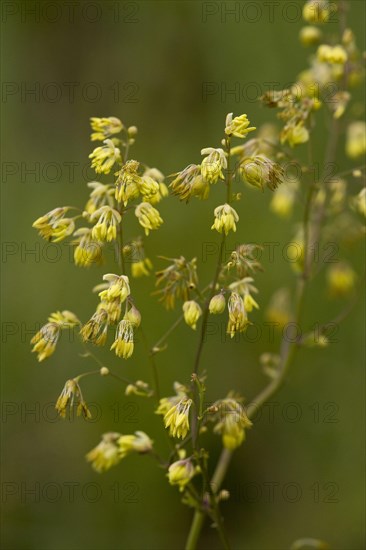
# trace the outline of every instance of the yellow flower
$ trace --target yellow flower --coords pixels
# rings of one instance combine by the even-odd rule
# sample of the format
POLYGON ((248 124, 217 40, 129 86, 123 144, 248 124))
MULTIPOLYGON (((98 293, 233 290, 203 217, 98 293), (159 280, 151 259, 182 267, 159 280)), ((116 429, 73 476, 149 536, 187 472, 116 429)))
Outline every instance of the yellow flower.
POLYGON ((329 291, 332 296, 344 296, 350 293, 354 288, 356 281, 356 273, 349 264, 344 262, 337 264, 335 264, 328 269, 327 274, 327 279, 328 287, 329 291))
POLYGON ((282 131, 280 136, 280 140, 281 144, 288 142, 292 148, 300 144, 307 142, 309 139, 309 131, 304 126, 302 122, 295 124, 289 124, 284 127, 282 131))
POLYGON ((139 186, 142 179, 140 175, 138 174, 139 164, 136 160, 130 160, 125 163, 117 174, 117 178, 115 192, 115 197, 118 202, 122 202, 126 206, 130 200, 137 198, 139 194, 139 186))
POLYGON ((174 382, 174 388, 176 395, 168 397, 160 398, 159 405, 155 413, 161 415, 165 416, 165 415, 171 408, 179 403, 183 399, 181 398, 187 399, 187 388, 178 382, 174 382))
POLYGON ((167 474, 170 485, 178 485, 180 492, 184 491, 186 486, 198 471, 193 464, 190 458, 187 459, 179 460, 171 464, 168 469, 168 474, 167 474))
POLYGON ((80 387, 76 379, 71 379, 66 382, 64 387, 56 403, 55 408, 61 417, 64 418, 66 417, 66 412, 68 405, 70 408, 70 412, 75 400, 77 404, 77 414, 78 416, 82 414, 85 418, 91 418, 91 414, 83 398, 80 387))
POLYGON ((61 330, 61 326, 57 323, 50 322, 43 326, 35 335, 31 340, 31 344, 35 347, 33 347, 32 351, 38 354, 37 360, 40 362, 52 355, 55 351, 61 330))
POLYGON ((201 166, 201 173, 204 181, 210 184, 214 184, 217 183, 218 179, 224 179, 222 169, 227 167, 227 160, 224 151, 220 148, 216 149, 212 148, 205 148, 201 150, 201 155, 207 155, 203 160, 201 166))
POLYGON ((182 255, 180 258, 163 258, 172 262, 168 267, 163 270, 156 272, 156 286, 163 285, 163 287, 155 293, 161 296, 159 300, 163 302, 167 309, 173 308, 175 304, 175 300, 179 298, 186 302, 189 296, 189 292, 196 287, 198 283, 197 268, 197 259, 194 258, 188 262, 182 255))
POLYGON ((101 442, 86 455, 86 460, 91 463, 92 467, 99 473, 109 470, 113 466, 119 463, 122 458, 117 442, 121 435, 121 434, 114 432, 111 432, 103 434, 101 442))
POLYGON ((229 113, 227 116, 226 121, 225 134, 229 136, 233 135, 234 136, 240 138, 245 138, 247 134, 257 129, 254 127, 249 127, 250 123, 248 119, 246 114, 243 114, 237 117, 233 118, 233 113, 229 113))
POLYGON ((243 300, 239 294, 235 292, 232 292, 229 299, 228 304, 229 319, 228 323, 227 332, 233 338, 236 332, 241 332, 245 330, 248 324, 248 321, 245 309, 243 300))
POLYGON ((221 234, 223 230, 226 236, 229 232, 231 230, 236 233, 236 224, 239 220, 239 217, 237 213, 230 205, 226 203, 215 208, 214 213, 215 219, 211 229, 216 229, 221 234))
POLYGON ((170 408, 165 414, 164 419, 165 427, 169 428, 170 436, 179 438, 183 439, 186 437, 189 430, 189 411, 192 404, 192 399, 187 399, 183 398, 175 405, 170 408))
POLYGON ((112 350, 114 349, 117 356, 127 360, 133 353, 134 347, 133 336, 134 338, 133 329, 133 325, 131 321, 124 319, 118 325, 116 333, 115 340, 112 345, 110 349, 112 350))
POLYGON ((90 159, 92 159, 91 167, 93 167, 96 173, 100 173, 109 174, 111 170, 115 163, 121 162, 121 158, 120 149, 115 146, 112 140, 107 139, 102 142, 106 145, 95 148, 89 156, 90 159))
POLYGON ((303 8, 303 16, 304 20, 310 23, 324 23, 328 21, 330 14, 330 8, 328 0, 308 0, 303 8))
POLYGON ((124 318, 126 320, 130 321, 134 327, 139 327, 141 322, 141 314, 137 308, 133 305, 131 305, 130 309, 125 313, 124 318))
POLYGON ((49 323, 58 323, 62 329, 67 328, 71 328, 81 323, 80 322, 76 315, 72 312, 68 310, 63 310, 62 312, 58 311, 51 313, 48 319, 49 323))
POLYGON ((139 192, 142 196, 144 201, 151 202, 159 202, 159 198, 160 188, 159 183, 150 176, 143 175, 139 184, 139 192))
POLYGON ((198 303, 193 300, 185 301, 183 305, 183 310, 185 322, 193 329, 196 330, 196 324, 198 320, 202 314, 202 310, 198 303))
POLYGON ((267 186, 273 192, 283 181, 284 175, 284 171, 282 167, 264 155, 255 155, 257 156, 245 158, 240 165, 240 171, 243 179, 249 184, 259 188, 263 191, 264 186, 267 186))
POLYGON ((330 107, 333 112, 333 118, 338 119, 342 117, 346 109, 351 98, 351 96, 348 92, 344 91, 342 91, 335 94, 334 95, 330 107))
POLYGON ((357 196, 353 197, 351 201, 352 206, 356 209, 355 210, 365 217, 366 217, 366 187, 364 187, 357 196))
POLYGON ((214 427, 214 432, 222 435, 222 440, 224 447, 230 450, 234 450, 241 445, 245 438, 245 430, 253 425, 252 424, 240 403, 234 399, 226 398, 217 403, 219 410, 219 423, 214 427))
POLYGON ((270 205, 270 209, 276 214, 281 217, 286 218, 290 216, 292 212, 294 203, 296 198, 296 194, 299 187, 299 182, 296 180, 290 180, 292 181, 284 182, 275 192, 271 201, 270 205))
POLYGON ((150 203, 146 202, 141 202, 135 209, 135 214, 140 224, 145 230, 145 234, 148 235, 150 230, 154 230, 159 228, 163 221, 159 213, 150 203))
POLYGON ((252 294, 246 293, 244 296, 244 308, 246 312, 250 313, 253 309, 254 308, 259 309, 259 305, 258 304, 251 295, 252 294))
POLYGON ((350 124, 347 129, 346 146, 346 153, 350 158, 355 159, 366 154, 366 123, 363 121, 355 121, 350 124))
POLYGON ((33 347, 32 351, 38 354, 37 360, 40 362, 52 355, 56 348, 60 333, 62 329, 71 328, 81 323, 80 322, 75 314, 67 310, 60 312, 58 311, 50 315, 48 319, 48 323, 43 326, 33 337, 31 340, 33 347))
POLYGON ((68 236, 72 234, 75 228, 75 224, 73 218, 64 218, 64 215, 71 207, 59 207, 47 213, 36 220, 31 226, 37 229, 41 237, 49 241, 55 242, 59 242, 68 236))
POLYGON ((91 215, 90 219, 92 222, 98 220, 92 229, 92 238, 98 241, 105 241, 110 242, 117 239, 117 228, 121 222, 122 218, 118 211, 108 206, 102 206, 91 215))
POLYGON ((89 199, 85 207, 85 211, 89 214, 93 214, 96 210, 103 206, 107 205, 113 208, 114 204, 113 196, 114 192, 113 186, 109 184, 103 184, 97 181, 87 182, 87 186, 92 189, 89 199))
POLYGON ((169 184, 173 194, 179 196, 180 200, 185 200, 187 203, 191 197, 195 196, 203 200, 207 199, 209 192, 209 183, 203 179, 201 172, 201 166, 199 165, 191 164, 181 171, 172 175, 176 178, 169 184))
POLYGON ((137 278, 143 276, 148 276, 150 275, 150 271, 153 267, 152 262, 147 258, 145 258, 141 260, 136 262, 132 262, 131 267, 131 273, 132 277, 137 278))
POLYGON ((290 322, 292 317, 290 301, 290 296, 289 292, 287 288, 281 288, 274 293, 270 300, 268 307, 266 311, 266 318, 271 322, 281 328, 285 326, 290 322))
POLYGON ((321 40, 322 34, 321 30, 317 27, 308 25, 302 28, 300 32, 300 40, 302 44, 306 46, 310 46, 316 44, 321 40))
POLYGON ((152 450, 153 446, 153 441, 149 438, 147 434, 142 431, 136 431, 134 435, 124 435, 120 436, 117 442, 119 448, 121 459, 132 452, 136 452, 142 454, 148 453, 152 450))
POLYGON ((117 298, 122 304, 130 294, 129 278, 124 275, 119 276, 115 274, 106 274, 103 276, 103 280, 108 282, 108 287, 100 292, 99 295, 102 301, 110 302, 117 298))
POLYGON ((209 312, 212 314, 222 314, 225 309, 226 303, 224 295, 220 293, 211 298, 209 305, 209 312))
POLYGON ((107 338, 108 322, 109 320, 107 311, 103 308, 99 308, 81 329, 80 334, 84 342, 90 342, 96 345, 101 346, 105 344, 107 338))
POLYGON ((161 201, 165 197, 169 196, 169 191, 167 186, 164 182, 164 176, 161 171, 156 168, 147 168, 144 172, 142 178, 152 178, 158 184, 158 188, 157 192, 150 195, 144 197, 146 201, 152 203, 150 204, 155 204, 161 201))
POLYGON ((317 57, 319 61, 334 64, 340 64, 342 65, 346 63, 348 58, 346 50, 342 46, 338 45, 333 47, 325 44, 320 45, 317 51, 317 57))
POLYGON ((122 131, 123 127, 122 122, 118 118, 114 117, 106 117, 100 118, 96 117, 92 117, 90 120, 91 127, 94 131, 91 135, 91 140, 94 141, 98 140, 102 141, 107 138, 122 131))
POLYGON ((74 257, 75 265, 85 267, 89 267, 94 264, 95 265, 100 264, 102 259, 102 244, 94 240, 92 236, 92 229, 88 228, 80 228, 74 232, 74 237, 78 238, 71 244, 77 244, 74 251, 74 257))

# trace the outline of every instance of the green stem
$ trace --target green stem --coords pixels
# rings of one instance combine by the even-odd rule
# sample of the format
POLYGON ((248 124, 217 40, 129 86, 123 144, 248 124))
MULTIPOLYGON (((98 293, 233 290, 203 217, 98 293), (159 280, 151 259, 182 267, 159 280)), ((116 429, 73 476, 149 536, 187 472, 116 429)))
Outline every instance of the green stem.
POLYGON ((183 319, 183 315, 181 315, 169 328, 164 334, 155 344, 151 349, 151 353, 156 353, 156 352, 165 341, 168 337, 179 325, 182 321, 183 319))
POLYGON ((191 526, 186 544, 185 550, 195 550, 197 546, 198 539, 204 522, 205 516, 202 511, 196 510, 191 526))

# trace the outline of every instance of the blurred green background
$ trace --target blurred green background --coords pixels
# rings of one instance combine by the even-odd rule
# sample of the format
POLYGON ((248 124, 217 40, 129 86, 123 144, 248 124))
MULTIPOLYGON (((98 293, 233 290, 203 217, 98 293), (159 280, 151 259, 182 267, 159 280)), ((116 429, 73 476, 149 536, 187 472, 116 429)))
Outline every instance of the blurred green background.
MULTIPOLYGON (((39 365, 28 344, 34 330, 56 309, 70 309, 85 321, 94 311, 96 300, 91 290, 104 273, 117 270, 112 265, 86 270, 73 266, 68 245, 49 246, 30 228, 35 218, 59 205, 84 205, 86 198, 85 182, 97 178, 87 167, 90 148, 88 119, 92 116, 119 116, 127 125, 136 124, 140 131, 132 156, 169 174, 199 160, 201 147, 219 146, 226 113, 246 113, 255 126, 276 120, 273 112, 263 109, 255 99, 257 89, 264 91, 268 82, 279 82, 278 89, 288 85, 305 66, 308 54, 298 42, 300 2, 273 2, 273 18, 266 2, 143 1, 139 2, 4 2, 2 17, 2 134, 3 294, 2 429, 3 549, 12 550, 182 549, 193 513, 181 505, 179 492, 168 484, 163 473, 149 457, 128 458, 104 475, 97 475, 83 459, 105 431, 129 433, 141 428, 152 436, 160 453, 168 453, 160 418, 152 414, 150 402, 123 396, 123 387, 109 379, 88 377, 82 385, 87 401, 95 403, 96 421, 56 421, 52 407, 66 379, 95 367, 90 359, 79 358, 80 346, 63 336, 53 357, 39 365), (206 98, 202 90, 209 81, 214 92, 206 98), (227 93, 236 86, 240 97, 227 93), (239 8, 234 17, 227 10, 239 8)), ((232 496, 222 507, 233 548, 245 550, 286 549, 296 538, 311 537, 327 540, 335 550, 364 548, 364 412, 363 309, 360 301, 338 331, 337 342, 322 350, 306 349, 298 355, 286 385, 263 412, 236 455, 224 484, 232 496)), ((146 241, 147 253, 157 269, 165 265, 156 255, 198 257, 201 283, 210 281, 215 257, 202 261, 204 246, 218 240, 210 230, 213 208, 223 200, 218 185, 207 202, 192 201, 188 206, 171 197, 159 205, 165 224, 146 241)), ((257 359, 263 351, 277 351, 278 339, 271 343, 264 329, 260 341, 223 342, 223 336, 208 337, 202 363, 209 373, 207 400, 216 400, 233 387, 251 400, 266 382, 257 359)), ((280 222, 268 210, 270 195, 244 190, 244 198, 239 206, 240 224, 234 242, 280 242, 279 251, 294 236, 293 222, 280 222)), ((198 335, 181 325, 170 339, 168 350, 157 357, 164 395, 170 395, 173 381, 188 382, 198 335)), ((133 289, 150 343, 157 341, 178 313, 167 313, 151 294, 154 278, 133 281, 133 289)), ((279 252, 273 264, 263 255, 264 272, 256 278, 262 308, 252 319, 263 327, 263 310, 275 288, 294 285, 294 273, 279 252)), ((307 296, 306 326, 329 320, 344 307, 344 301, 328 301, 322 273, 307 296)), ((105 349, 98 353, 104 362, 132 379, 152 380, 144 348, 139 342, 132 360, 120 362, 105 349)), ((361 42, 365 10, 363 1, 350 1, 349 22, 361 42)), ((340 251, 361 273, 364 255, 361 244, 340 251)), ((215 532, 207 523, 199 546, 203 549, 221 548, 215 532)), ((325 135, 325 122, 320 114, 315 145, 317 162, 322 158, 325 135)), ((206 437, 213 464, 221 449, 218 436, 206 437)), ((337 160, 342 170, 352 166, 344 156, 342 143, 337 160)), ((136 235, 136 225, 128 229, 130 238, 136 235)), ((362 89, 355 96, 362 101, 362 89)))

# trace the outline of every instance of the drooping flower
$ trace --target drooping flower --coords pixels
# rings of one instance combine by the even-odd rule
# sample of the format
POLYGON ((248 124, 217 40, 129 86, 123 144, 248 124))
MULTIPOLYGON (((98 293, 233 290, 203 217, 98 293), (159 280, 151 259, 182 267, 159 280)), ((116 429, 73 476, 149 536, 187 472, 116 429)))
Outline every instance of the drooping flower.
POLYGON ((202 199, 207 199, 209 192, 209 183, 204 180, 201 171, 201 166, 199 165, 191 164, 180 172, 173 174, 174 178, 170 185, 173 194, 178 196, 182 200, 188 202, 190 198, 195 196, 202 199))
POLYGON ((77 238, 71 243, 77 245, 74 250, 74 257, 75 265, 85 267, 89 267, 92 265, 100 264, 102 259, 102 243, 93 239, 92 234, 92 229, 88 228, 80 228, 73 233, 73 236, 77 238))
POLYGON ((174 389, 176 394, 172 396, 166 397, 160 399, 158 409, 157 407, 156 414, 165 416, 165 415, 171 408, 179 403, 183 399, 187 399, 187 388, 179 382, 174 382, 174 389))
POLYGON ((317 27, 310 25, 306 26, 305 26, 301 29, 299 37, 302 44, 306 46, 310 46, 316 44, 318 44, 322 36, 322 34, 321 30, 317 27))
POLYGON ((273 295, 270 300, 268 307, 266 311, 266 316, 267 320, 281 328, 287 325, 291 320, 292 316, 290 294, 288 288, 279 288, 273 295))
POLYGON ((264 155, 255 155, 257 156, 245 158, 240 165, 240 172, 243 179, 249 184, 259 188, 263 191, 265 185, 273 192, 283 181, 284 177, 284 171, 281 166, 264 155))
POLYGON ((338 64, 342 65, 346 63, 348 58, 346 50, 340 45, 332 46, 327 45, 323 44, 324 45, 320 45, 317 51, 317 57, 320 62, 326 62, 332 64, 338 64))
POLYGON ((61 326, 57 323, 46 323, 35 335, 31 340, 31 343, 33 346, 32 352, 39 354, 37 358, 39 362, 40 362, 49 357, 55 352, 57 343, 60 335, 61 330, 61 326))
POLYGON ((355 159, 366 154, 366 122, 362 121, 355 121, 350 124, 347 129, 346 146, 346 153, 350 158, 355 159))
POLYGON ((91 127, 94 132, 91 135, 91 141, 95 141, 97 140, 102 141, 109 137, 122 131, 123 127, 122 122, 118 118, 114 117, 104 117, 100 118, 96 117, 91 117, 90 120, 91 127))
POLYGON ((234 450, 241 445, 245 438, 245 430, 253 425, 247 416, 241 404, 235 399, 231 398, 227 398, 215 403, 218 408, 219 421, 214 428, 214 432, 222 435, 222 440, 224 447, 230 450, 234 450))
POLYGON ((242 332, 247 328, 248 322, 247 316, 244 305, 244 302, 241 296, 237 292, 232 292, 229 298, 228 305, 229 318, 228 322, 227 333, 233 338, 236 332, 242 332))
POLYGON ((155 293, 161 296, 160 300, 163 302, 167 309, 173 308, 175 304, 175 300, 179 298, 185 301, 187 301, 189 297, 189 291, 196 287, 198 283, 197 268, 197 259, 195 258, 189 261, 182 256, 179 258, 163 258, 172 262, 168 267, 163 270, 156 272, 156 286, 165 285, 155 293))
POLYGON ((220 233, 224 232, 226 236, 231 231, 236 232, 236 224, 239 220, 239 217, 237 213, 230 205, 226 203, 215 208, 214 213, 215 218, 214 223, 211 228, 216 230, 220 233))
POLYGON ((170 408, 165 414, 164 419, 165 427, 169 428, 170 436, 184 439, 186 437, 189 430, 189 411, 192 404, 192 399, 185 399, 183 398, 175 405, 170 408))
POLYGON ((40 362, 52 355, 55 351, 58 340, 62 329, 72 328, 81 323, 74 313, 67 310, 61 311, 63 312, 58 311, 50 315, 46 324, 35 334, 31 340, 33 347, 32 352, 37 353, 37 360, 40 362))
POLYGON ((331 296, 344 296, 350 293, 354 289, 356 281, 356 274, 352 267, 348 263, 344 262, 341 262, 337 264, 333 264, 327 271, 326 275, 329 292, 331 296))
POLYGON ((91 166, 95 171, 97 173, 109 174, 111 170, 115 163, 121 162, 121 158, 120 149, 116 147, 111 139, 107 139, 102 142, 106 145, 97 147, 93 151, 89 156, 90 159, 92 159, 91 166))
POLYGON ((200 306, 195 300, 184 301, 183 307, 184 319, 188 326, 195 330, 196 326, 198 320, 202 314, 202 310, 200 306))
POLYGON ((209 305, 209 312, 212 314, 222 314, 225 309, 226 303, 224 295, 220 293, 211 298, 209 305))
POLYGON ((107 288, 101 291, 99 294, 101 300, 107 302, 118 299, 122 304, 130 294, 129 278, 125 275, 120 276, 115 274, 103 274, 103 280, 107 282, 107 288))
POLYGON ((145 230, 145 234, 148 235, 150 230, 154 230, 159 228, 163 221, 158 210, 153 207, 150 203, 146 202, 141 202, 135 209, 135 214, 140 224, 145 230))
POLYGON ((118 324, 115 339, 110 349, 112 350, 114 349, 117 356, 127 360, 133 354, 134 346, 134 342, 133 325, 131 321, 124 319, 118 324))
POLYGON ((137 198, 139 194, 139 186, 142 179, 138 172, 139 166, 139 162, 131 159, 126 162, 121 168, 117 174, 117 178, 115 192, 115 198, 120 204, 121 202, 126 206, 130 200, 137 198))
POLYGON ((86 455, 86 460, 91 463, 92 467, 99 473, 109 470, 113 466, 117 465, 122 458, 120 452, 117 442, 122 435, 116 432, 110 432, 103 434, 101 442, 86 455))
POLYGON ((226 156, 222 148, 217 149, 209 147, 201 150, 201 155, 207 155, 203 160, 201 166, 201 173, 204 181, 210 184, 215 184, 220 179, 224 179, 224 176, 222 170, 227 167, 227 161, 226 156))
POLYGON ((365 217, 366 217, 366 187, 364 187, 356 196, 351 199, 351 203, 354 209, 358 212, 365 217))
POLYGON ((305 143, 309 140, 309 133, 308 129, 304 126, 302 122, 299 122, 295 124, 290 123, 286 125, 283 129, 280 136, 280 140, 281 144, 288 142, 292 148, 297 145, 305 143))
POLYGON ((179 460, 174 462, 169 466, 167 475, 170 484, 178 486, 180 492, 184 491, 185 487, 196 474, 198 470, 194 465, 191 458, 179 460))
POLYGON ((117 441, 121 457, 122 458, 133 452, 136 452, 140 454, 144 454, 150 452, 153 447, 153 442, 145 432, 141 431, 136 431, 135 434, 127 435, 121 435, 117 441))
POLYGON ((92 222, 96 220, 96 224, 92 227, 92 238, 98 241, 105 241, 110 242, 117 239, 117 228, 121 222, 122 218, 118 211, 108 206, 102 206, 91 215, 90 219, 92 222))
POLYGON ((281 217, 286 218, 291 215, 299 186, 299 181, 294 179, 285 182, 276 190, 271 201, 270 205, 270 209, 276 214, 281 217))
POLYGON ((66 417, 66 412, 68 407, 70 407, 70 411, 76 401, 77 406, 77 414, 78 416, 82 414, 85 418, 91 418, 91 414, 83 398, 80 387, 76 379, 71 379, 66 382, 64 387, 56 403, 55 408, 61 417, 64 418, 66 417))
POLYGON ((330 6, 328 0, 307 0, 303 8, 302 14, 305 21, 309 23, 323 23, 327 22, 330 16, 330 6))
POLYGON ((98 308, 96 312, 93 315, 81 329, 80 334, 83 340, 83 341, 92 343, 96 345, 101 346, 105 344, 107 337, 107 332, 109 324, 109 319, 108 312, 103 308, 98 308))
POLYGON ((75 228, 75 224, 73 219, 64 217, 65 213, 70 210, 70 207, 59 207, 38 218, 31 226, 37 229, 41 237, 49 241, 56 242, 60 242, 68 236, 72 234, 75 228))

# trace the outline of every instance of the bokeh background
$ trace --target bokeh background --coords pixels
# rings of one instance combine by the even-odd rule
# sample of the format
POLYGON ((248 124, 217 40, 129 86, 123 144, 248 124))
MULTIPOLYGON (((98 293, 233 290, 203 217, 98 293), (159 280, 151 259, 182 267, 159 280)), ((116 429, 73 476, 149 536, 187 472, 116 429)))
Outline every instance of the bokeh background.
MULTIPOLYGON (((122 385, 109 379, 87 378, 82 386, 87 400, 94 403, 95 421, 57 421, 52 407, 66 379, 95 367, 90 359, 81 358, 79 343, 63 337, 53 358, 40 365, 30 353, 29 340, 38 324, 43 324, 51 311, 68 308, 86 321, 94 310, 96 300, 91 290, 105 272, 115 270, 112 264, 87 270, 74 267, 67 244, 53 247, 40 240, 31 226, 34 219, 56 206, 85 204, 86 182, 96 178, 88 167, 90 116, 119 116, 127 125, 136 124, 140 130, 133 156, 169 174, 199 160, 201 147, 219 146, 226 113, 246 113, 256 126, 276 120, 273 112, 261 108, 255 97, 270 81, 286 87, 306 65, 308 53, 298 43, 301 1, 273 3, 273 17, 266 2, 231 2, 157 1, 123 2, 106 0, 102 2, 36 2, 4 2, 2 6, 2 111, 3 312, 2 317, 2 432, 3 548, 9 550, 182 549, 193 513, 181 505, 179 492, 168 484, 163 473, 149 457, 128 458, 101 477, 90 468, 83 457, 107 430, 128 433, 140 428, 152 435, 161 454, 168 452, 160 418, 151 413, 151 402, 125 397, 122 385), (212 94, 206 97, 202 89, 210 82, 212 94), (239 96, 227 93, 236 86, 239 96)), ((287 549, 296 538, 311 537, 327 540, 334 549, 364 548, 364 363, 362 340, 364 321, 361 299, 337 332, 337 341, 324 350, 305 349, 298 355, 286 385, 263 412, 236 455, 224 484, 232 498, 222 506, 233 547, 240 550, 287 549)), ((210 280, 215 257, 202 255, 205 244, 217 242, 210 229, 213 208, 222 200, 217 186, 207 202, 194 201, 188 206, 171 197, 160 205, 165 224, 147 240, 147 251, 157 269, 165 265, 156 255, 198 257, 203 285, 210 280)), ((267 381, 257 362, 261 352, 277 350, 278 337, 271 343, 265 330, 260 341, 223 342, 222 334, 208 338, 202 363, 209 373, 207 400, 215 400, 234 387, 250 400, 267 381)), ((241 219, 235 242, 278 242, 280 251, 293 236, 293 222, 280 222, 267 210, 270 196, 246 190, 238 211, 241 219)), ((170 337, 168 350, 157 357, 164 395, 170 395, 173 380, 189 381, 197 336, 183 325, 170 337)), ((166 312, 152 295, 154 277, 133 282, 137 304, 143 313, 145 331, 151 343, 158 339, 178 314, 166 312)), ((256 278, 262 310, 254 315, 256 323, 263 326, 263 310, 275 288, 294 285, 294 272, 279 252, 273 263, 263 254, 264 273, 256 278)), ((346 305, 342 300, 331 302, 327 297, 322 273, 309 293, 305 313, 307 326, 329 320, 346 305)), ((152 379, 142 344, 126 364, 102 349, 100 360, 132 379, 152 379)), ((351 0, 349 21, 361 44, 365 9, 363 1, 351 0)), ((341 249, 338 253, 362 273, 364 254, 361 244, 341 249)), ((317 162, 323 157, 326 124, 320 115, 315 146, 317 162)), ((199 548, 221 548, 214 531, 207 523, 199 548)), ((220 439, 215 436, 206 438, 213 464, 220 451, 220 439)), ((344 155, 342 142, 337 159, 343 171, 352 166, 344 155)), ((362 101, 363 91, 356 91, 356 99, 362 101)), ((130 237, 136 235, 136 226, 131 226, 130 237)))

